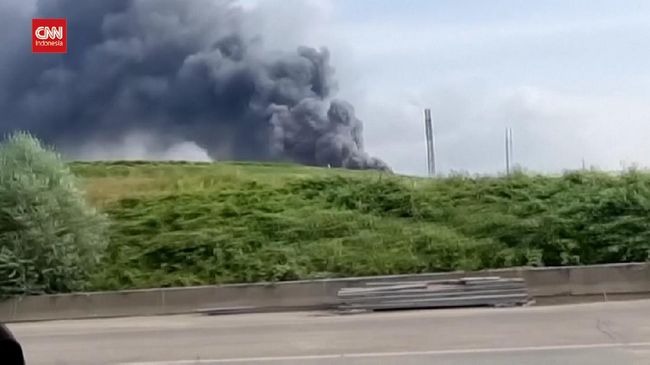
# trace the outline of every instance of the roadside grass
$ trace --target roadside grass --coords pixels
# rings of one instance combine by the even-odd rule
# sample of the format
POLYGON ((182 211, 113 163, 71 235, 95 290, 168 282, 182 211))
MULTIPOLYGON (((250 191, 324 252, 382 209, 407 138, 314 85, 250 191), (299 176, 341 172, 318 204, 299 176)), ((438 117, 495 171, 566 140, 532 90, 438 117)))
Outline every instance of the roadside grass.
POLYGON ((650 173, 632 170, 618 176, 596 171, 569 172, 558 177, 518 173, 508 177, 473 177, 460 175, 431 179, 398 176, 376 172, 318 168, 287 164, 235 163, 87 162, 71 164, 72 170, 81 178, 90 201, 109 214, 112 220, 109 248, 91 283, 94 289, 110 289, 298 279, 360 275, 392 274, 507 267, 606 263, 647 260, 650 248, 650 173))

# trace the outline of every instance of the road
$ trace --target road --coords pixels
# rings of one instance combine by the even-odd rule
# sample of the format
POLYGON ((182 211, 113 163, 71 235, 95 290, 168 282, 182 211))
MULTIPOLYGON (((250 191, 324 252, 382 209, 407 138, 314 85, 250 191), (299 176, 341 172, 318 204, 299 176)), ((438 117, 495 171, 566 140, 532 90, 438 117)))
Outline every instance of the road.
POLYGON ((650 300, 556 306, 498 309, 484 308, 373 313, 367 314, 343 315, 321 312, 308 312, 209 316, 191 315, 22 323, 10 324, 10 328, 23 344, 29 365, 77 364, 152 365, 230 364, 273 365, 283 364, 332 365, 398 364, 402 365, 449 364, 650 364, 650 300))

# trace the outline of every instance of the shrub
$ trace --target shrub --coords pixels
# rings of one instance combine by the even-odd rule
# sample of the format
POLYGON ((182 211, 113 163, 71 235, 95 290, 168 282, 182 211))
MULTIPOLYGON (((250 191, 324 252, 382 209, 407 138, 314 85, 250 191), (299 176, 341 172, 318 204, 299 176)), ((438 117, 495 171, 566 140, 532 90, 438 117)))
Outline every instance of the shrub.
POLYGON ((61 292, 83 289, 87 276, 96 265, 105 246, 104 232, 107 220, 87 205, 74 176, 58 154, 46 148, 36 139, 27 133, 17 132, 7 137, 0 145, 0 296, 49 292, 61 292))

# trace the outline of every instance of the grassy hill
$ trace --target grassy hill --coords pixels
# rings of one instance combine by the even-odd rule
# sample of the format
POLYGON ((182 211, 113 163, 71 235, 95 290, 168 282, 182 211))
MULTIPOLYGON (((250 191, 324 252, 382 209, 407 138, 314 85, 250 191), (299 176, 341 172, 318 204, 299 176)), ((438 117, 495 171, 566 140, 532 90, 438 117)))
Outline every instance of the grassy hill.
POLYGON ((518 174, 510 177, 454 177, 435 179, 410 178, 373 172, 315 168, 287 164, 114 162, 110 163, 74 163, 71 168, 81 179, 91 202, 112 217, 111 241, 107 254, 92 284, 94 289, 103 289, 296 279, 340 276, 409 273, 529 265, 564 265, 647 260, 650 247, 650 174, 634 170, 618 176, 597 172, 575 172, 556 177, 518 174))

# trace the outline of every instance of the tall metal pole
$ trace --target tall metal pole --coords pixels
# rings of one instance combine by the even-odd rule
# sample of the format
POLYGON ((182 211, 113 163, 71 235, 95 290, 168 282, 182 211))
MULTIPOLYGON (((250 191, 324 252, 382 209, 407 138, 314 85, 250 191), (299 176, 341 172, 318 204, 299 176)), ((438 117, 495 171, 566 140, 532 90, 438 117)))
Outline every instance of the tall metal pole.
POLYGON ((436 132, 434 128, 433 121, 431 117, 431 111, 429 108, 429 129, 431 132, 431 136, 429 139, 431 142, 431 176, 436 176, 436 132))
POLYGON ((430 145, 429 138, 430 132, 427 115, 428 117, 428 109, 425 109, 424 113, 425 119, 424 123, 425 127, 425 138, 427 153, 426 155, 427 159, 427 175, 430 176, 431 165, 430 158, 430 145))
POLYGON ((430 109, 425 109, 425 128, 427 148, 427 167, 429 176, 435 176, 436 171, 435 160, 435 152, 434 135, 433 126, 431 118, 431 113, 430 109))
POLYGON ((505 130, 505 154, 506 170, 506 174, 510 176, 510 153, 509 134, 509 130, 507 127, 505 130))
POLYGON ((509 128, 509 139, 508 137, 509 145, 509 158, 511 167, 514 167, 515 165, 514 155, 513 144, 513 137, 512 128, 509 128))

